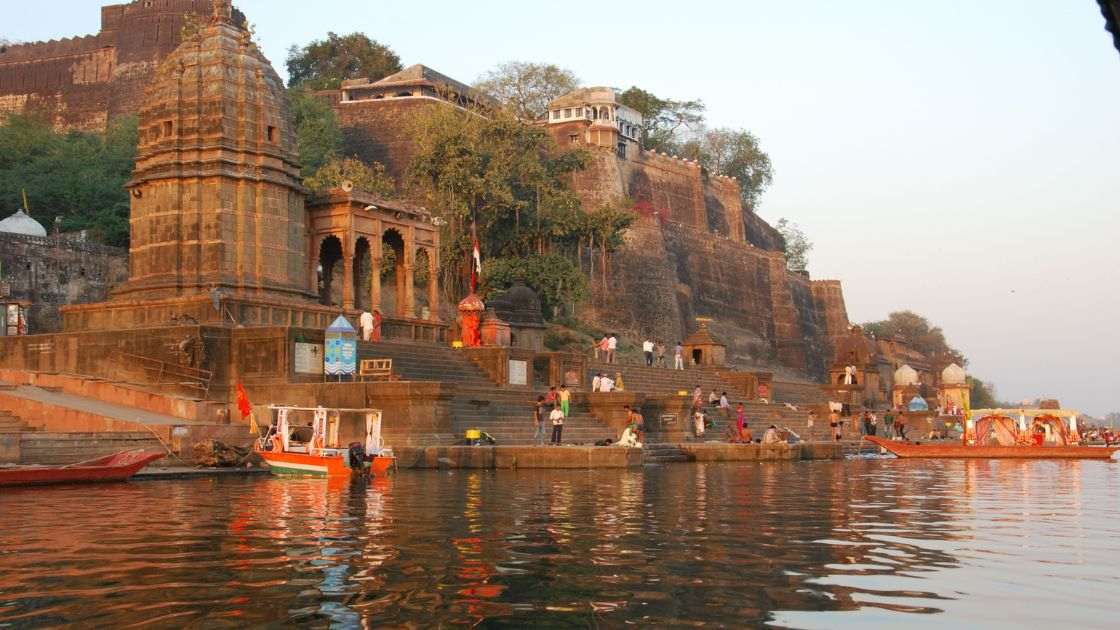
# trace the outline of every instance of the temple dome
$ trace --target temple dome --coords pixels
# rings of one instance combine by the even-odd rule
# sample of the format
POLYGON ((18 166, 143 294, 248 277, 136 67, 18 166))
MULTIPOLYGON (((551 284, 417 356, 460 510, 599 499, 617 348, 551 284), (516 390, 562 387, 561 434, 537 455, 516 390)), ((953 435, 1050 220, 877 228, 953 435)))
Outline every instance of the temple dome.
POLYGON ((918 382, 918 372, 908 365, 904 364, 894 372, 894 384, 897 386, 907 386, 916 385, 918 382))
POLYGON ((966 371, 954 362, 942 370, 941 377, 942 384, 951 385, 957 385, 966 384, 966 371))
POLYGON ((542 312, 541 301, 536 292, 519 279, 515 279, 512 286, 501 294, 490 299, 489 304, 503 320, 515 326, 542 326, 544 322, 542 312))
POLYGON ((39 222, 32 218, 21 209, 15 213, 0 221, 0 232, 30 236, 41 237, 47 237, 47 231, 39 222))

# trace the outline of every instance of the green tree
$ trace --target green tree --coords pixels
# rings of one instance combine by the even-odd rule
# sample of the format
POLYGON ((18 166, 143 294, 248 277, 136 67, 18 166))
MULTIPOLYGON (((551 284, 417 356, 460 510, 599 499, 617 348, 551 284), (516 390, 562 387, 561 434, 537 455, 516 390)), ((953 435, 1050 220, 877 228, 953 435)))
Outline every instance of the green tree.
POLYGON ((863 329, 877 338, 886 338, 897 337, 903 339, 920 352, 933 359, 934 364, 954 362, 963 367, 967 366, 967 360, 963 354, 948 344, 941 328, 934 326, 924 317, 908 310, 891 312, 886 320, 864 323, 863 329))
POLYGON ((312 175, 304 180, 306 186, 314 192, 319 193, 337 187, 348 181, 357 189, 385 198, 390 198, 396 195, 395 183, 386 173, 383 165, 376 162, 369 165, 354 158, 345 158, 333 157, 312 175))
POLYGON ((684 156, 699 161, 704 168, 712 173, 735 178, 739 182, 741 201, 744 209, 754 212, 763 193, 772 182, 773 170, 769 156, 760 148, 758 138, 748 131, 725 128, 704 130, 685 143, 682 150, 684 156))
POLYGON ((580 83, 578 78, 569 70, 550 64, 511 61, 498 66, 478 79, 474 87, 489 94, 511 111, 516 117, 529 121, 536 121, 546 114, 550 102, 555 99, 576 89, 580 83))
POLYGON ((812 250, 813 245, 804 232, 798 225, 789 221, 782 217, 774 226, 782 236, 788 270, 799 272, 806 271, 808 264, 808 253, 812 250))
POLYGON ((968 375, 967 382, 970 392, 969 397, 970 403, 970 407, 974 409, 988 409, 1004 407, 1004 405, 997 399, 994 384, 988 383, 968 375))
POLYGON ((647 149, 676 154, 682 153, 683 141, 681 136, 683 132, 699 129, 703 126, 706 106, 700 101, 679 101, 664 99, 637 87, 631 87, 619 96, 619 102, 639 112, 643 116, 642 145, 647 149))
POLYGON ((288 90, 295 127, 296 138, 303 174, 306 179, 313 176, 326 163, 339 156, 343 138, 334 110, 328 103, 304 89, 296 88, 288 90))
POLYGON ((412 195, 424 199, 446 224, 443 241, 444 287, 452 296, 461 292, 470 273, 466 258, 472 247, 471 226, 474 221, 484 255, 492 258, 548 255, 571 241, 573 258, 575 234, 563 226, 576 225, 581 202, 567 184, 567 175, 586 166, 588 156, 584 150, 559 150, 545 129, 524 124, 509 112, 499 112, 488 118, 475 113, 435 107, 426 114, 417 118, 413 131, 418 150, 411 166, 412 195))
POLYGON ((116 119, 104 134, 78 132, 56 133, 47 121, 33 116, 9 115, 0 126, 0 208, 22 208, 21 192, 25 189, 29 198, 29 213, 46 226, 53 225, 56 217, 60 217, 63 231, 89 229, 96 238, 113 245, 126 246, 129 238, 129 200, 125 185, 133 170, 138 139, 137 122, 135 116, 116 119))
POLYGON ((518 276, 540 296, 544 314, 551 320, 562 315, 566 306, 577 303, 588 296, 587 281, 569 258, 558 254, 545 254, 489 259, 484 266, 483 294, 488 297, 508 289, 518 276))
POLYGON ((289 74, 289 87, 301 86, 311 90, 337 89, 345 79, 366 78, 374 81, 400 71, 402 67, 398 55, 388 47, 359 32, 341 36, 329 31, 325 40, 316 40, 301 48, 293 46, 289 49, 286 63, 289 74))

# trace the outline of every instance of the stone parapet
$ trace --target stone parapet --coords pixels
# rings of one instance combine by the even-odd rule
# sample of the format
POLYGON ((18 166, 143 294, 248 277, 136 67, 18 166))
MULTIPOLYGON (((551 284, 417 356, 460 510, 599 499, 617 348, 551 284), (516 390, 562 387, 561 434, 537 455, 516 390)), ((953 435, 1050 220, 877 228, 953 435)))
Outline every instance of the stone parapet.
POLYGON ((458 469, 619 469, 640 467, 642 463, 642 450, 618 447, 578 447, 572 446, 550 447, 516 446, 478 447, 463 446, 442 446, 444 447, 395 448, 400 468, 458 469))

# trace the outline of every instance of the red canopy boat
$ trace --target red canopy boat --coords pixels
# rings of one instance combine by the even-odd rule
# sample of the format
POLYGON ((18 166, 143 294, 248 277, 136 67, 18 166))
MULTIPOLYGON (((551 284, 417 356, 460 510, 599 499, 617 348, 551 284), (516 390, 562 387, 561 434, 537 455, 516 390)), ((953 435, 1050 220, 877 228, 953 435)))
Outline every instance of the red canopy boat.
POLYGON ((966 428, 960 443, 922 443, 894 441, 872 435, 863 438, 902 458, 1005 458, 1028 459, 1109 459, 1120 447, 1098 447, 1082 445, 1075 426, 1071 430, 1058 416, 1042 415, 1032 420, 1029 428, 1020 426, 1011 418, 999 415, 991 415, 982 418, 974 423, 970 420, 966 421, 966 428))
POLYGON ((140 450, 132 450, 78 463, 62 466, 30 466, 0 467, 0 486, 17 486, 105 482, 124 482, 150 463, 165 456, 165 453, 140 450))

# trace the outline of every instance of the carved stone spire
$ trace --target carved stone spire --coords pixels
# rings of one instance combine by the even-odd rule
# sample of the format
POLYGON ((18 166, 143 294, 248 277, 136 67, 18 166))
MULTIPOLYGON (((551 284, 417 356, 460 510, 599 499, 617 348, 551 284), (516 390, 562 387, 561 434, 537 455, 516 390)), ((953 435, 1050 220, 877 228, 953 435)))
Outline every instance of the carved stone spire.
POLYGON ((232 0, 212 0, 212 23, 232 23, 233 19, 233 15, 232 0))

